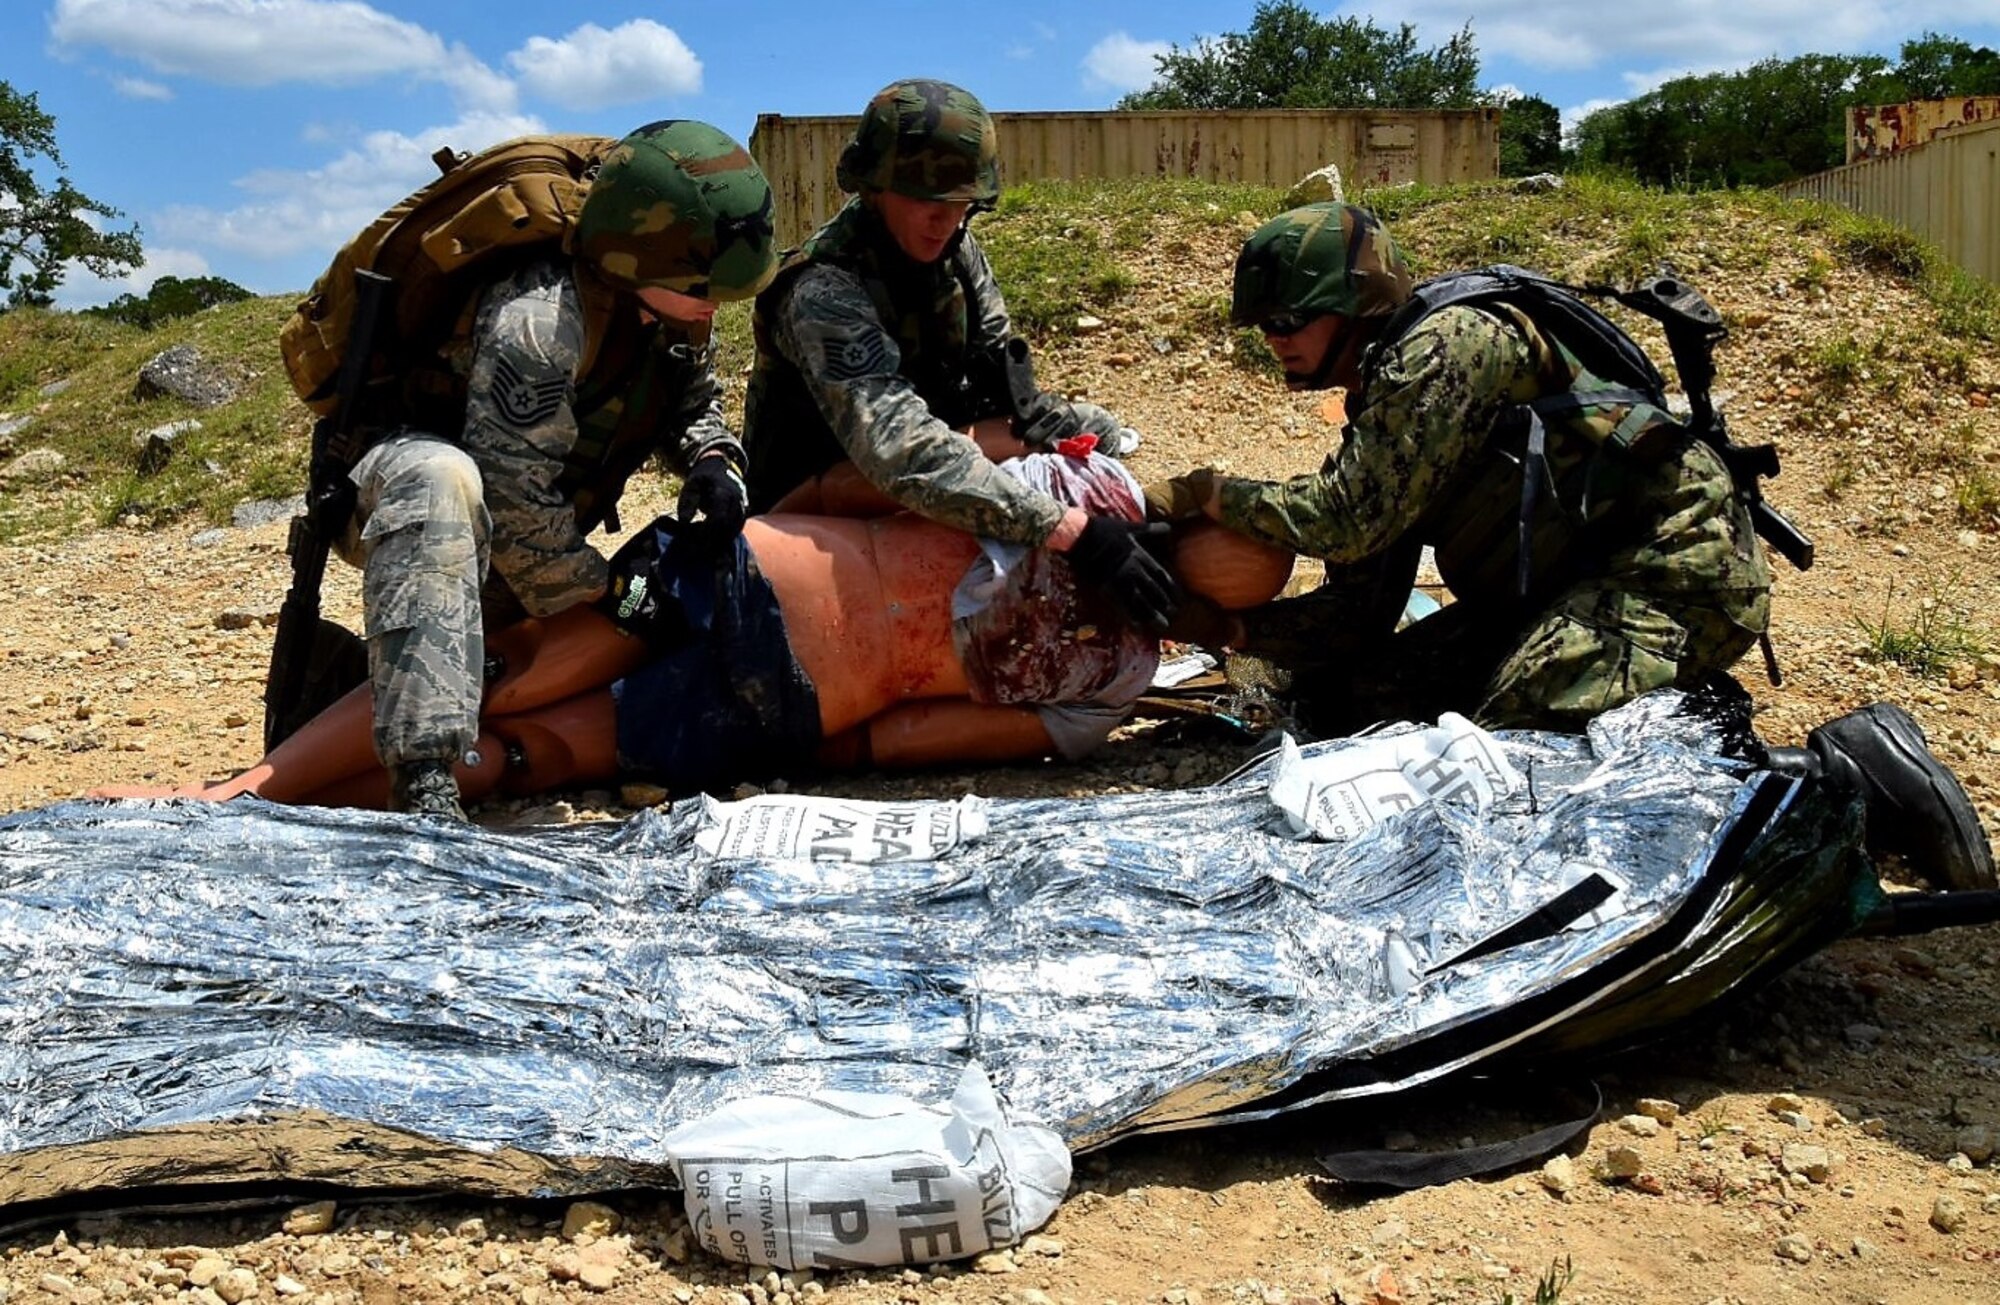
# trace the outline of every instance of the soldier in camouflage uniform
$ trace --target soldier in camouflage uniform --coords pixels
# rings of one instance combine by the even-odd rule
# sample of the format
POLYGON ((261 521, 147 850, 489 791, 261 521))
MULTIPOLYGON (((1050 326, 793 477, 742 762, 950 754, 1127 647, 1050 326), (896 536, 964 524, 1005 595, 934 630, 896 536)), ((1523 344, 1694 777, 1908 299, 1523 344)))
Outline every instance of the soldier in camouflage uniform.
POLYGON ((856 197, 787 258, 776 280, 757 300, 754 323, 758 354, 746 398, 744 439, 752 508, 761 511, 810 478, 849 459, 867 481, 912 512, 979 536, 1066 552, 1078 574, 1122 603, 1143 624, 1162 626, 1177 599, 1170 575, 1138 545, 1145 528, 1064 505, 998 470, 959 429, 993 414, 1012 413, 1017 434, 1036 447, 1084 434, 1099 437, 1101 451, 1114 452, 1121 425, 1100 407, 1041 396, 1027 412, 1014 410, 1002 361, 1011 331, 1007 311, 986 258, 967 228, 971 215, 992 205, 1001 191, 993 122, 976 97, 937 80, 894 82, 872 98, 838 164, 838 182, 856 197))
POLYGON ((1588 381, 1573 359, 1510 306, 1451 305, 1425 317, 1400 338, 1376 343, 1387 317, 1411 296, 1411 278, 1380 222, 1356 207, 1318 203, 1285 213, 1251 235, 1237 262, 1231 321, 1262 329, 1294 388, 1347 387, 1349 423, 1320 472, 1272 484, 1199 471, 1149 490, 1156 516, 1207 514, 1238 531, 1327 561, 1327 587, 1245 616, 1239 646, 1290 669, 1309 720, 1325 732, 1343 732, 1385 717, 1428 719, 1448 708, 1496 725, 1576 729, 1591 716, 1656 687, 1691 684, 1731 666, 1766 630, 1770 570, 1730 475, 1711 448, 1689 436, 1664 456, 1643 461, 1609 451, 1581 417, 1548 423, 1546 461, 1554 488, 1525 526, 1530 542, 1522 594, 1524 432, 1501 423, 1515 405, 1588 381), (1424 545, 1431 545, 1454 604, 1393 636, 1424 545))
POLYGON ((740 145, 706 123, 680 120, 654 123, 631 134, 603 161, 577 220, 574 255, 556 254, 519 268, 479 291, 470 334, 445 346, 459 388, 449 401, 463 425, 394 426, 352 469, 358 502, 340 552, 361 568, 377 754, 391 772, 400 809, 463 817, 451 765, 474 745, 485 673, 484 629, 527 615, 544 616, 604 595, 609 567, 585 534, 614 513, 623 478, 654 450, 686 478, 677 511, 721 539, 740 531, 746 512, 743 450, 724 422, 711 358, 710 321, 717 302, 751 297, 767 284, 776 267, 772 196, 763 174, 740 145))

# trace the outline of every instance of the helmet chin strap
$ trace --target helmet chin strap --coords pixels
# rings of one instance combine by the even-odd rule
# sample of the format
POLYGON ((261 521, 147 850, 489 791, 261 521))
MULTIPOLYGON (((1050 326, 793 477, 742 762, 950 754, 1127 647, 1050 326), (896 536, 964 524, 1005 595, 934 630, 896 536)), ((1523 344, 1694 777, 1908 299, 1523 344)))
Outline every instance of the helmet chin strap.
POLYGON ((975 200, 970 203, 964 216, 957 229, 944 248, 941 261, 953 259, 969 232, 971 221, 980 214, 991 210, 996 206, 990 201, 975 200))
POLYGON ((1292 391, 1314 391, 1330 388, 1330 377, 1338 364, 1356 327, 1354 319, 1344 319, 1346 324, 1331 336, 1319 364, 1309 373, 1286 371, 1285 376, 1287 388, 1292 391))

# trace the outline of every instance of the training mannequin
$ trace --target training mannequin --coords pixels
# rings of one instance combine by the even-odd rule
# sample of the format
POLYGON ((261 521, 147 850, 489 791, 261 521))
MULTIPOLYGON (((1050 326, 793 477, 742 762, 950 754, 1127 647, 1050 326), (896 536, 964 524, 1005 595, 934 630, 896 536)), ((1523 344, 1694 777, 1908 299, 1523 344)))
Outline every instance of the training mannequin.
MULTIPOLYGON (((1158 642, 1070 577, 1066 563, 1038 549, 1016 559, 982 613, 965 615, 966 590, 982 568, 982 541, 909 514, 873 518, 783 514, 753 518, 744 526, 735 590, 767 586, 774 613, 718 597, 712 628, 692 642, 662 644, 628 632, 600 607, 584 606, 501 630, 489 643, 503 670, 486 690, 478 744, 456 773, 468 800, 660 773, 677 790, 815 768, 897 768, 1084 754, 1114 728, 1151 681, 1158 642), (763 717, 747 743, 740 704, 731 703, 713 728, 702 714, 716 676, 754 684, 763 717), (716 644, 725 625, 736 643, 716 644)), ((281 802, 380 807, 389 787, 369 743, 367 687, 363 685, 232 781, 173 792, 219 800, 248 792, 281 802)), ((1249 607, 1275 596, 1290 574, 1291 556, 1203 522, 1174 539, 1174 563, 1189 586, 1223 608, 1249 607)), ((1023 461, 1049 469, 1037 483, 1097 511, 1142 514, 1136 486, 1112 460, 1043 454, 1023 461)), ((707 579, 712 564, 674 574, 656 564, 648 574, 656 583, 707 579)), ((645 551, 629 545, 613 563, 646 566, 645 551)), ((104 796, 158 795, 126 788, 104 796)), ((686 594, 690 611, 710 599, 686 594)))

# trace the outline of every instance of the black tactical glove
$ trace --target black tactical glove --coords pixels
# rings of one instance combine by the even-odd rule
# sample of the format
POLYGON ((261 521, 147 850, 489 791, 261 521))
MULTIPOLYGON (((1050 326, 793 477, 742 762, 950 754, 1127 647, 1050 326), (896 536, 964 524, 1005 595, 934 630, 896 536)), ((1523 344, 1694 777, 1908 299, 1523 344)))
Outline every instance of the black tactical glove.
POLYGON ((747 517, 747 490, 742 478, 726 456, 715 454, 698 458, 686 475, 676 509, 676 517, 683 528, 681 533, 691 541, 709 547, 717 546, 740 535, 747 517))
POLYGON ((1013 422, 1013 429, 1016 436, 1032 449, 1042 450, 1050 448, 1061 441, 1084 432, 1083 420, 1071 404, 1046 391, 1041 391, 1023 405, 1013 422))
POLYGON ((1066 556, 1079 578, 1109 595, 1141 626, 1156 635, 1166 630, 1182 597, 1179 587, 1165 567, 1147 549, 1147 545, 1168 543, 1172 529, 1164 523, 1148 525, 1106 516, 1092 515, 1066 556))
POLYGON ((606 594, 596 604, 622 631, 641 639, 657 652, 668 652, 687 643, 693 634, 682 605, 659 579, 657 567, 661 543, 658 526, 650 526, 636 533, 610 559, 606 594))

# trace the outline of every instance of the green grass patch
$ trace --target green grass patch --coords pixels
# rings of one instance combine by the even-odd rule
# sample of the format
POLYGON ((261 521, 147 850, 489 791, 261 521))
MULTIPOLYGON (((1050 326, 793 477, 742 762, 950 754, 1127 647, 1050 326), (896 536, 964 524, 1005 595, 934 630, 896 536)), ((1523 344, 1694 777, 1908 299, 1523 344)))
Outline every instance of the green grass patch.
POLYGON ((1834 393, 1845 390, 1863 376, 1870 354, 1851 334, 1844 333, 1826 341, 1812 349, 1809 354, 1809 362, 1820 378, 1834 393))
MULTIPOLYGON (((1560 1305, 1563 1293, 1574 1280, 1575 1273, 1572 1258, 1566 1255, 1559 1261, 1552 1260, 1548 1268, 1538 1280, 1532 1300, 1532 1305, 1560 1305)), ((1502 1305, 1516 1305, 1517 1297, 1510 1291, 1503 1294, 1502 1305)))
POLYGON ((1939 677, 1960 661, 1983 653, 1984 642, 1962 614, 1934 595, 1923 597, 1907 617, 1895 618, 1891 611, 1896 586, 1891 582, 1879 618, 1873 621, 1859 615, 1853 619, 1865 637, 1864 654, 1875 661, 1895 664, 1923 677, 1939 677))
POLYGON ((1962 522, 1982 530, 1992 530, 2000 526, 2000 479, 1984 467, 1975 465, 1958 477, 1955 486, 1955 499, 1958 516, 1962 522))

